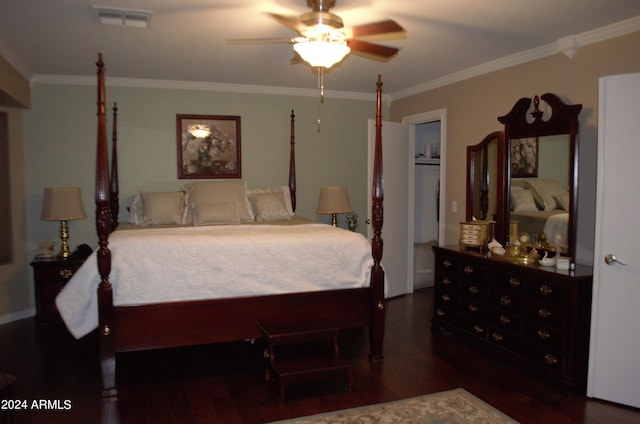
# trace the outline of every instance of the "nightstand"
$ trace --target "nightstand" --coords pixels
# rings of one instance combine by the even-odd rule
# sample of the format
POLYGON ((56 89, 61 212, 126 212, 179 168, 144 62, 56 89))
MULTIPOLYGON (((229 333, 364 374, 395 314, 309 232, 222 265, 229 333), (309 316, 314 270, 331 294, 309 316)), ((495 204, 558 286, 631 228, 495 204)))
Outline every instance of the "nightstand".
POLYGON ((37 260, 30 263, 34 271, 35 301, 36 299, 36 314, 34 319, 37 324, 47 324, 59 322, 61 319, 55 304, 55 298, 69 280, 82 264, 85 260, 37 260))

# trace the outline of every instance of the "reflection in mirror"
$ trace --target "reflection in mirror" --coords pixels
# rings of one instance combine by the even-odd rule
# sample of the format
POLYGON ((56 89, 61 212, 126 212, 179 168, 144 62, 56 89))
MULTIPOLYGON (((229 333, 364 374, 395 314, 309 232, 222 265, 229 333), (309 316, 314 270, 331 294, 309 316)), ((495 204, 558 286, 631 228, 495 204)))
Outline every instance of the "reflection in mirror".
POLYGON ((504 132, 493 132, 487 136, 478 144, 467 147, 467 181, 466 220, 485 220, 496 221, 493 237, 502 242, 505 235, 500 231, 504 217, 500 212, 503 203, 504 193, 504 168, 502 159, 504 155, 504 132))
POLYGON ((567 105, 556 95, 548 93, 538 98, 522 98, 514 106, 510 113, 497 119, 505 125, 507 171, 505 205, 505 221, 504 225, 507 241, 512 243, 518 241, 544 247, 575 259, 577 186, 578 154, 578 116, 582 105, 567 105), (547 106, 540 108, 541 99, 547 106))

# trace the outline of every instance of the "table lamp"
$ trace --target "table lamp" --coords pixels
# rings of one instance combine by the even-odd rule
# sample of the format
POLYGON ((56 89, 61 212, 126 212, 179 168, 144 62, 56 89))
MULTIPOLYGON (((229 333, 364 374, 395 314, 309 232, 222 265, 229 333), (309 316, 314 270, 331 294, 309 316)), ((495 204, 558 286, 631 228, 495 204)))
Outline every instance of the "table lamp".
POLYGON ((67 221, 85 219, 86 215, 83 206, 79 187, 54 187, 44 189, 44 197, 43 206, 41 214, 41 220, 52 221, 60 221, 61 225, 60 230, 60 237, 62 242, 58 258, 65 260, 70 256, 70 251, 68 241, 69 235, 68 230, 67 221))
POLYGON ((346 186, 326 186, 320 188, 320 192, 316 214, 327 214, 331 215, 331 223, 335 228, 337 225, 337 214, 342 213, 351 213, 352 211, 346 186))

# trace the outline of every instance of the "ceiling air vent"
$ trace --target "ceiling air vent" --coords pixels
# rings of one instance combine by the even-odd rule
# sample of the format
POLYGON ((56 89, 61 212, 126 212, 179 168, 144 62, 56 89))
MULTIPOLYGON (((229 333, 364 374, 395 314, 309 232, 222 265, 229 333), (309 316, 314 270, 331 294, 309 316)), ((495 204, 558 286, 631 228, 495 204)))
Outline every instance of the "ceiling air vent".
POLYGON ((152 12, 145 10, 119 9, 117 8, 98 6, 94 5, 93 7, 96 13, 100 23, 105 24, 141 28, 145 28, 148 26, 152 12))

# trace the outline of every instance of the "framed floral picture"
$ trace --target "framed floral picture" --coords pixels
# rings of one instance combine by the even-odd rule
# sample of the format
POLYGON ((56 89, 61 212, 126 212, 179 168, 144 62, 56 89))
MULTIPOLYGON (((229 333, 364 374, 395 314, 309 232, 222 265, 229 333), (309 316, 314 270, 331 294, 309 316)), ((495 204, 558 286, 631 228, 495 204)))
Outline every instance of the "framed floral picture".
POLYGON ((196 115, 188 115, 178 114, 176 119, 177 135, 177 162, 179 179, 241 178, 241 133, 240 116, 196 115))
POLYGON ((533 138, 511 139, 510 142, 510 155, 511 177, 538 177, 538 137, 531 137, 533 138))

